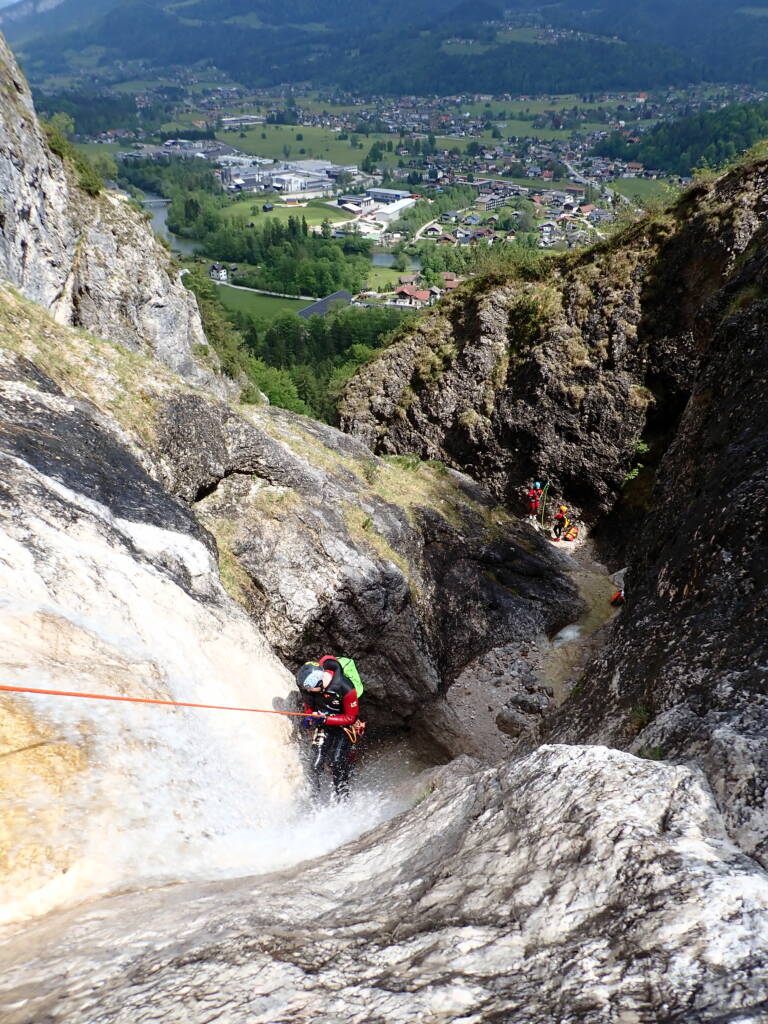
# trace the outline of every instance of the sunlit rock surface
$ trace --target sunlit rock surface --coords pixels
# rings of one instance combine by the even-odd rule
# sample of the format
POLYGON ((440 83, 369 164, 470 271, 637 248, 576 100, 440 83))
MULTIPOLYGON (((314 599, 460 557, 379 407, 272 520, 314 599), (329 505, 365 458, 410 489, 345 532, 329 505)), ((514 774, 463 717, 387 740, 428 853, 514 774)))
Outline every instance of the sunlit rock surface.
POLYGON ((663 1021, 760 1024, 768 1008, 768 876, 729 842, 701 774, 601 748, 549 746, 514 764, 480 772, 466 761, 441 770, 414 809, 331 855, 278 875, 121 897, 39 922, 25 933, 6 931, 0 957, 0 1009, 4 1023, 116 1024, 177 1020, 192 1024, 218 1020, 245 1024, 367 1022, 442 1024, 597 1024, 663 1021))
POLYGON ((203 351, 214 359, 207 345, 194 296, 183 287, 171 257, 159 244, 147 222, 114 192, 92 197, 80 190, 60 158, 49 150, 35 114, 29 89, 10 51, 0 35, 0 213, 0 276, 52 313, 58 322, 82 327, 133 349, 151 353, 184 377, 224 393, 224 383, 195 359, 203 351))
MULTIPOLYGON (((214 543, 187 509, 148 475, 114 424, 87 402, 70 397, 22 356, 4 349, 0 362, 0 525, 0 682, 4 685, 268 708, 293 685, 241 608, 226 595, 219 582, 214 543)), ((4 920, 122 887, 207 875, 211 856, 226 870, 243 872, 257 848, 259 831, 272 822, 276 810, 287 816, 300 772, 284 718, 243 715, 0 693, 0 895, 4 920)))

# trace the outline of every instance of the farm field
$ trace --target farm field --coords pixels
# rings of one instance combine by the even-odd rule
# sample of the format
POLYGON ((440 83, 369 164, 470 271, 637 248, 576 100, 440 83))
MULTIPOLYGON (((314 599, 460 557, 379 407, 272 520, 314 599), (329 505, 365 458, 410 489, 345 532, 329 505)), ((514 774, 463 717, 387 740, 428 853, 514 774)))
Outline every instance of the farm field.
POLYGON ((359 164, 376 139, 385 141, 394 137, 373 133, 369 137, 355 135, 356 145, 352 146, 349 139, 339 140, 339 133, 323 127, 263 124, 242 133, 234 132, 217 132, 217 138, 249 154, 277 160, 324 159, 340 165, 359 164))
POLYGON ((246 313, 264 320, 271 320, 281 313, 286 312, 297 312, 310 304, 306 301, 297 299, 286 299, 263 295, 248 291, 239 290, 225 285, 218 285, 218 294, 224 306, 229 310, 246 313))
POLYGON ((321 113, 326 112, 336 114, 342 113, 343 114, 359 112, 367 108, 364 106, 357 106, 353 104, 335 104, 325 100, 312 96, 313 97, 302 96, 297 99, 297 105, 304 110, 314 113, 321 113))
MULTIPOLYGON (((536 128, 531 121, 512 119, 495 121, 504 139, 511 136, 520 137, 537 138, 545 141, 566 140, 572 135, 572 129, 536 128)), ((474 136, 457 137, 449 136, 437 136, 436 141, 441 148, 450 149, 455 147, 462 151, 472 142, 478 142, 492 146, 499 145, 499 140, 494 139, 490 131, 474 136)), ((602 128, 601 124, 584 122, 580 125, 578 131, 584 133, 602 128)))
POLYGON ((408 271, 399 271, 391 267, 371 266, 366 283, 366 288, 371 289, 377 289, 381 287, 391 288, 397 284, 399 276, 408 271))
POLYGON ((521 27, 499 31, 496 36, 496 43, 501 45, 515 42, 519 42, 533 44, 542 44, 539 38, 540 34, 540 30, 532 27, 521 27))
POLYGON ((135 94, 139 92, 166 87, 173 87, 179 84, 168 78, 159 78, 157 79, 130 79, 115 84, 111 87, 117 92, 129 94, 135 94))
POLYGON ((264 212, 262 207, 265 202, 275 203, 275 197, 255 197, 233 203, 223 211, 234 222, 252 222, 257 226, 262 226, 270 219, 286 223, 290 217, 305 219, 310 227, 319 226, 326 219, 333 223, 338 223, 352 219, 354 215, 334 205, 314 200, 309 201, 306 205, 282 206, 275 205, 272 211, 264 212))
POLYGON ((671 202, 674 198, 677 191, 675 186, 666 181, 641 178, 622 178, 607 182, 608 186, 627 198, 636 200, 640 202, 650 199, 662 199, 666 198, 671 202))
POLYGON ((498 113, 503 112, 512 117, 517 113, 541 114, 550 111, 564 111, 576 106, 588 110, 596 110, 614 106, 616 101, 591 101, 585 104, 580 96, 573 94, 561 94, 547 97, 533 98, 524 97, 508 100, 498 99, 483 102, 455 104, 456 108, 461 113, 467 112, 474 116, 487 116, 492 120, 498 120, 498 113))

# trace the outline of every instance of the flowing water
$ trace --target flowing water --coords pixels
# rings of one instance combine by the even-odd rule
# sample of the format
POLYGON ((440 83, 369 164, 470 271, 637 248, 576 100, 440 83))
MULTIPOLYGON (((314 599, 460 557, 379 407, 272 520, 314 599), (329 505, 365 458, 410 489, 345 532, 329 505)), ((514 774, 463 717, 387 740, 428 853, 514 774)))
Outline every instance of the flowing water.
POLYGON ((615 609, 610 605, 610 600, 617 587, 607 568, 595 558, 590 542, 586 542, 571 552, 575 565, 571 576, 586 607, 584 613, 578 621, 563 628, 552 638, 543 653, 542 661, 537 673, 544 684, 551 687, 558 703, 563 701, 592 656, 602 645, 605 626, 615 617, 615 609))
MULTIPOLYGON (((401 787, 423 767, 405 757, 371 756, 362 765, 349 805, 307 801, 296 735, 289 719, 271 715, 119 703, 47 695, 2 695, 0 796, 5 806, 0 843, 0 922, 8 923, 117 891, 133 891, 177 882, 241 876, 285 867, 323 853, 365 831, 407 806, 408 792, 401 787)), ((34 524, 45 536, 45 558, 34 559, 24 534, 18 539, 0 535, 0 674, 4 685, 271 709, 283 705, 295 687, 244 614, 224 603, 198 600, 152 564, 156 550, 205 591, 216 570, 212 555, 200 541, 188 535, 120 519, 96 502, 80 498, 57 481, 39 476, 37 484, 82 510, 77 528, 34 524)))
POLYGON ((169 201, 161 196, 146 191, 144 195, 143 204, 152 218, 151 223, 155 233, 169 242, 173 250, 186 255, 193 255, 200 250, 200 244, 181 237, 170 231, 166 226, 169 201))

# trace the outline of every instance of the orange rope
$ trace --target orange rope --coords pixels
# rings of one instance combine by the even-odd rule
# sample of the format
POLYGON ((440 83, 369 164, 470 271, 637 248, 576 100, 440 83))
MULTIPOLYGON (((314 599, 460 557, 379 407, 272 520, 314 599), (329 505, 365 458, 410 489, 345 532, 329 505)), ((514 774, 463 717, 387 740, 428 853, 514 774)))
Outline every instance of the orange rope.
POLYGON ((60 696, 121 702, 126 702, 172 706, 259 713, 304 717, 306 712, 295 712, 269 709, 223 706, 145 698, 108 695, 35 688, 0 685, 0 691, 10 692, 60 696))

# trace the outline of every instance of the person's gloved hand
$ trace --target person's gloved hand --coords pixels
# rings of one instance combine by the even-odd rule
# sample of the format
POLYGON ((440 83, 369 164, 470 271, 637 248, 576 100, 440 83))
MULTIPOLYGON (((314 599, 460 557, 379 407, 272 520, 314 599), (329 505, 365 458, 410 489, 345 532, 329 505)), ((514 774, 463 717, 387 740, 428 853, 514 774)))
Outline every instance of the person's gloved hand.
POLYGON ((320 712, 314 712, 312 718, 315 725, 324 725, 326 721, 326 715, 320 712))
POLYGON ((314 727, 318 723, 310 714, 302 719, 301 725, 303 728, 308 730, 314 727))

